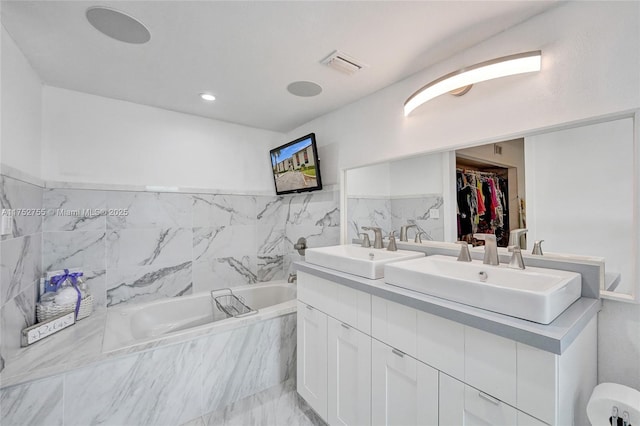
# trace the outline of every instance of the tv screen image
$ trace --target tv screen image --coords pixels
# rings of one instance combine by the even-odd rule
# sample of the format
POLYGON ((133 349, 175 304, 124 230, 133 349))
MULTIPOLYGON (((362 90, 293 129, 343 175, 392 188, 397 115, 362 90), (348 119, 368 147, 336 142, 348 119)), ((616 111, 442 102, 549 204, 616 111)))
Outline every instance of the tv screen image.
POLYGON ((294 193, 318 190, 322 189, 319 163, 315 138, 315 134, 312 133, 271 150, 271 163, 276 190, 276 194, 294 193))

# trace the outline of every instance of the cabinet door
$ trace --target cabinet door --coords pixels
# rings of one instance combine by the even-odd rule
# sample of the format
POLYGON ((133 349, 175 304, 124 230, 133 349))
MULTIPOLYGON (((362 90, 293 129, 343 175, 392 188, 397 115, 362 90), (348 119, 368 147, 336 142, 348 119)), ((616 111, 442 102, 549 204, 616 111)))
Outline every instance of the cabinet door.
POLYGON ((323 419, 327 421, 327 315, 310 306, 298 301, 297 316, 297 391, 323 419))
POLYGON ((464 408, 465 384, 462 382, 441 372, 439 374, 439 426, 459 426, 464 424, 464 408))
POLYGON ((438 371, 399 351, 372 338, 372 425, 438 425, 438 371))
POLYGON ((328 422, 332 425, 371 425, 371 337, 333 318, 328 317, 328 422))

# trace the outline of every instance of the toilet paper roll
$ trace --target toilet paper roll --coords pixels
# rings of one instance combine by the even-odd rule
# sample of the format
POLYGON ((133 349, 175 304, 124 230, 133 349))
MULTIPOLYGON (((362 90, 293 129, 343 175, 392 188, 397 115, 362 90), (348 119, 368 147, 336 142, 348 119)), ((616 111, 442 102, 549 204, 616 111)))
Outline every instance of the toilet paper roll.
POLYGON ((587 414, 592 426, 610 426, 609 419, 611 415, 613 407, 617 407, 619 417, 622 417, 623 412, 628 412, 630 417, 629 423, 634 426, 640 425, 640 391, 634 389, 623 385, 612 383, 602 383, 595 387, 587 406, 587 414))

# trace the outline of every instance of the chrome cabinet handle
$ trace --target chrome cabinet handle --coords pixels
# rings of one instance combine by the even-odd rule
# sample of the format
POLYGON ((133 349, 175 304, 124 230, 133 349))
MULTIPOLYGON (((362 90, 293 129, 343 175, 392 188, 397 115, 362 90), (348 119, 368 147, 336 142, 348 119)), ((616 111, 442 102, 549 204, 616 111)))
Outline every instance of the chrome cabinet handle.
POLYGON ((478 394, 480 398, 481 398, 495 405, 500 405, 500 401, 482 392, 479 392, 478 394))
POLYGON ((402 352, 394 348, 392 348, 392 353, 400 357, 404 357, 405 354, 402 352))

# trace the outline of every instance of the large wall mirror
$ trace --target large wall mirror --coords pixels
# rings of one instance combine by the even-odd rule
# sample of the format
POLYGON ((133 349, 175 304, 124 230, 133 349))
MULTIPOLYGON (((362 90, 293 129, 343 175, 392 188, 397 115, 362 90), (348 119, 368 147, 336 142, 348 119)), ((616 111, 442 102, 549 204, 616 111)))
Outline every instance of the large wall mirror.
POLYGON ((628 114, 622 117, 609 118, 551 130, 448 152, 431 153, 348 170, 344 174, 344 204, 345 208, 343 232, 346 242, 358 237, 362 226, 379 226, 386 237, 393 230, 398 236, 401 225, 413 225, 408 232, 409 242, 419 233, 422 240, 445 241, 466 240, 474 244, 472 233, 487 232, 498 234, 502 246, 506 246, 509 230, 526 227, 529 231, 520 243, 529 253, 535 240, 543 240, 544 255, 557 256, 572 254, 605 258, 605 279, 602 290, 603 296, 637 302, 640 294, 638 238, 638 141, 637 114, 628 114))

